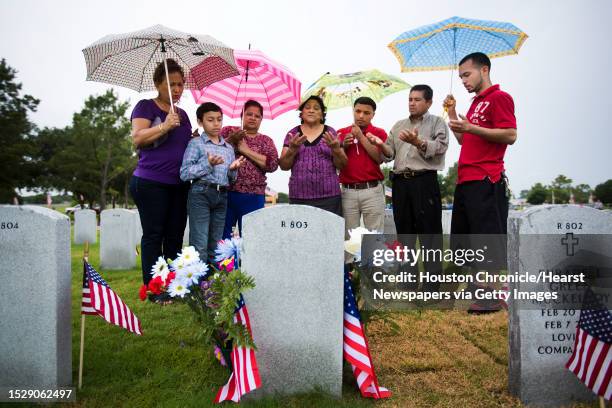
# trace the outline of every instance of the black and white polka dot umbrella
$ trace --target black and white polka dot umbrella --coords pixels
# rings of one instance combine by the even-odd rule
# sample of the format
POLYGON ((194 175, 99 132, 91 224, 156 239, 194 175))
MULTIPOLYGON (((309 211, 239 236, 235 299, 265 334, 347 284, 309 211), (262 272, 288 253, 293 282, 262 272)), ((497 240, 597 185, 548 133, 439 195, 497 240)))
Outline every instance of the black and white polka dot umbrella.
POLYGON ((215 82, 238 74, 232 49, 210 36, 184 33, 160 25, 156 25, 142 30, 123 34, 114 34, 103 37, 83 50, 87 68, 87 80, 101 82, 133 89, 139 92, 154 90, 153 73, 158 64, 168 58, 174 59, 183 68, 186 75, 185 88, 190 89, 201 89, 215 82))

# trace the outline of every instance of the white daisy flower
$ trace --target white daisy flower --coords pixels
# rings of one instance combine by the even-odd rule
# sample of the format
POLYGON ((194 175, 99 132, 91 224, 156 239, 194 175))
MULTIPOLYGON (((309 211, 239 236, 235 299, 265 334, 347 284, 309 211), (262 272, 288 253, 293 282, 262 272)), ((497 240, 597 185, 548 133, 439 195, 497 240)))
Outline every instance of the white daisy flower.
POLYGON ((179 255, 179 258, 183 260, 184 267, 192 264, 200 260, 199 254, 193 246, 188 246, 190 247, 185 247, 179 255))
POLYGON ((184 261, 182 257, 178 256, 174 261, 172 261, 170 265, 172 269, 173 270, 178 273, 179 271, 185 267, 184 261))
POLYGON ((182 298, 186 295, 184 294, 190 293, 190 291, 187 286, 188 286, 186 282, 183 280, 178 278, 178 273, 177 276, 171 283, 168 288, 169 295, 172 297, 177 297, 177 296, 182 298))
POLYGON ((160 276, 162 280, 164 280, 165 281, 167 277, 169 272, 168 265, 164 259, 160 256, 154 266, 152 267, 151 274, 153 278, 160 276))
POLYGON ((197 284, 200 277, 204 275, 208 269, 207 265, 199 261, 197 262, 185 267, 178 272, 177 273, 177 278, 184 281, 188 287, 193 284, 197 284))

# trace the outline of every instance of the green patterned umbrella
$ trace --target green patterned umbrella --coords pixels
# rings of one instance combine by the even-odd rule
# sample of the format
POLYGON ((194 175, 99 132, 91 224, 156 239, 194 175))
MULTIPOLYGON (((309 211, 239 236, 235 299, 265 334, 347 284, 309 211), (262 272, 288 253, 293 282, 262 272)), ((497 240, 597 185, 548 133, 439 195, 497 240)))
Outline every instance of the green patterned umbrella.
POLYGON ((335 109, 352 106, 355 99, 362 96, 366 96, 371 98, 377 102, 389 95, 410 88, 409 84, 397 77, 383 73, 375 69, 372 70, 363 71, 346 74, 334 75, 327 73, 309 87, 302 99, 303 100, 313 95, 321 96, 328 109, 335 109))

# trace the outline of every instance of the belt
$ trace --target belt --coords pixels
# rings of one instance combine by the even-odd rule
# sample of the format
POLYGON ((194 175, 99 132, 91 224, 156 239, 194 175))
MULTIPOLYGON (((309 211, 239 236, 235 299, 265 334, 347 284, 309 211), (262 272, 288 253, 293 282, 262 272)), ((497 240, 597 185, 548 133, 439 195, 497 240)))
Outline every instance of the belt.
POLYGON ((206 186, 217 191, 223 192, 228 190, 228 186, 221 185, 213 183, 211 183, 207 181, 199 179, 198 179, 193 182, 196 183, 201 184, 206 186))
POLYGON ((343 187, 350 189, 362 189, 373 188, 378 186, 380 182, 377 180, 373 181, 369 181, 360 183, 342 183, 343 187))
POLYGON ((405 178, 407 179, 417 177, 422 175, 436 173, 437 175, 437 170, 415 170, 407 169, 399 173, 393 172, 394 178, 405 178))

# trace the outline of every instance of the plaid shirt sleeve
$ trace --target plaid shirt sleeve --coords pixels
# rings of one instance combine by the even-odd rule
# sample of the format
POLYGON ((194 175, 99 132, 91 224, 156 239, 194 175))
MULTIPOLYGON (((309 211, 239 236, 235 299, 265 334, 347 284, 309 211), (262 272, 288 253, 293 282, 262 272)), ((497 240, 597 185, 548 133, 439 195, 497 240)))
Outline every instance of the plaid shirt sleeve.
POLYGON ((229 166, 233 163, 232 162, 236 160, 235 153, 233 148, 230 148, 228 154, 229 158, 228 165, 228 180, 229 184, 233 184, 236 181, 238 173, 238 169, 233 170, 229 170, 229 166))
POLYGON ((190 141, 184 154, 180 172, 180 176, 181 180, 185 181, 197 179, 211 173, 213 169, 208 160, 208 155, 204 149, 200 138, 195 138, 190 141))

